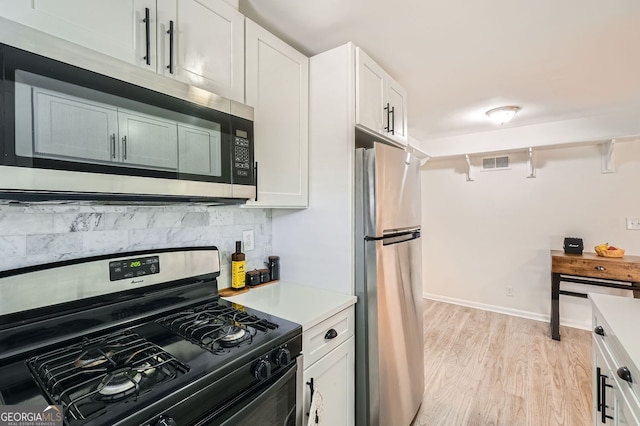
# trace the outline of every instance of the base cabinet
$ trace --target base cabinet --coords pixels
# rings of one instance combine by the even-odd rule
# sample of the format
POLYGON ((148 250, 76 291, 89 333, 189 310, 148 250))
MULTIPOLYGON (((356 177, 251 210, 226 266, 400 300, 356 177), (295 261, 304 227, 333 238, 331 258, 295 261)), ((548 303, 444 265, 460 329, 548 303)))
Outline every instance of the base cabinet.
MULTIPOLYGON (((593 381, 593 426, 608 425, 623 426, 640 425, 640 402, 638 398, 638 370, 635 364, 617 338, 616 331, 610 327, 606 319, 594 304, 593 311, 593 323, 594 329, 592 337, 593 381)), ((612 324, 622 324, 618 321, 612 321, 612 324)))
POLYGON ((355 385, 354 381, 355 361, 354 307, 344 310, 303 332, 303 352, 304 358, 303 387, 303 414, 302 425, 353 426, 355 421, 355 385))
POLYGON ((303 424, 307 424, 311 416, 311 424, 318 425, 352 425, 354 420, 354 383, 352 378, 353 374, 355 348, 354 344, 355 340, 352 336, 347 342, 345 342, 304 371, 304 415, 303 424), (313 384, 313 391, 320 394, 315 396, 318 402, 317 410, 311 411, 311 384, 313 384))

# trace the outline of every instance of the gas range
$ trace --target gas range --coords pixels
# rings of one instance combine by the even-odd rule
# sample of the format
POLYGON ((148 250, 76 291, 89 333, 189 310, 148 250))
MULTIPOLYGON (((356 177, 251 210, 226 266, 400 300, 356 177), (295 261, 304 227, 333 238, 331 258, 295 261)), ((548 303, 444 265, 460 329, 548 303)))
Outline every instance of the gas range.
POLYGON ((62 407, 66 425, 131 425, 254 424, 259 415, 262 424, 295 424, 299 415, 300 381, 301 326, 218 298, 216 277, 220 274, 218 250, 214 247, 129 253, 76 260, 0 273, 0 378, 0 404, 58 405, 62 407), (17 294, 38 287, 42 289, 55 288, 63 295, 48 296, 26 293, 18 301, 17 294), (90 297, 77 298, 79 293, 90 297), (7 302, 13 295, 14 303, 7 302), (52 297, 57 303, 48 303, 52 297))

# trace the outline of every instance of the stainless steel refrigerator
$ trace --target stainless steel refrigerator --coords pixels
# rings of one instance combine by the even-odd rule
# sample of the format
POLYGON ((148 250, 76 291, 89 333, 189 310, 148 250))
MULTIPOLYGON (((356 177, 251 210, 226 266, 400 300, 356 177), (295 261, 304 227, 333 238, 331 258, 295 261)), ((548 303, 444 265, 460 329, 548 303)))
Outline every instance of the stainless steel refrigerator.
POLYGON ((357 303, 356 308, 356 425, 361 426, 409 426, 420 406, 424 390, 422 282, 421 275, 421 197, 419 173, 420 161, 404 150, 380 143, 373 143, 370 148, 356 148, 356 204, 355 271, 357 303))

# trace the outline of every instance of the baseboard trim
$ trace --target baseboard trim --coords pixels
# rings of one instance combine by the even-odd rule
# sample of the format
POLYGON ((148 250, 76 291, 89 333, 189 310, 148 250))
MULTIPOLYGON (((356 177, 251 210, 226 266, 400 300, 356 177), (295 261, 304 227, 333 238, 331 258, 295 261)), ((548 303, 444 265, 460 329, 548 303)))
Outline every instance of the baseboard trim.
MULTIPOLYGON (((469 307, 483 310, 493 312, 520 317, 524 318, 548 323, 550 320, 550 316, 533 312, 526 311, 472 301, 427 293, 423 293, 423 298, 447 303, 469 307)), ((569 319, 561 320, 561 325, 574 328, 586 330, 591 330, 591 322, 585 322, 569 319)))

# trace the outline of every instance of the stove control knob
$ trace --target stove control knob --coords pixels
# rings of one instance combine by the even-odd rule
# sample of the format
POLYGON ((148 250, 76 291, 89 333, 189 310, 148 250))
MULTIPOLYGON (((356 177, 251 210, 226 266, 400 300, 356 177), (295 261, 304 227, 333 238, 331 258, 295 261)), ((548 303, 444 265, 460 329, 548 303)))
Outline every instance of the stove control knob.
POLYGON ((278 366, 284 366, 288 365, 291 361, 291 354, 289 350, 289 349, 283 347, 276 350, 275 355, 275 361, 278 366))
POLYGON ((178 424, 175 420, 170 417, 168 417, 163 415, 158 419, 154 426, 178 426, 178 424))
POLYGON ((260 359, 256 364, 253 369, 253 373, 254 377, 260 381, 266 380, 270 378, 271 374, 271 363, 265 359, 260 359))

